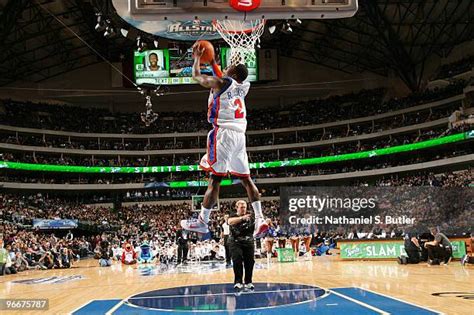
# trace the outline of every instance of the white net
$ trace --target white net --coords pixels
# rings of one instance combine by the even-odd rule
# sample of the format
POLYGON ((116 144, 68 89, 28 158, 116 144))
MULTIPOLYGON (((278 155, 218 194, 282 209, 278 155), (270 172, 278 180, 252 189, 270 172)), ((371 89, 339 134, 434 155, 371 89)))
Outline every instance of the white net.
POLYGON ((261 19, 248 21, 238 20, 229 20, 214 20, 213 23, 216 29, 223 39, 228 43, 231 48, 230 64, 234 65, 241 64, 255 64, 256 60, 255 51, 255 46, 259 43, 260 38, 264 31, 265 20, 261 19))

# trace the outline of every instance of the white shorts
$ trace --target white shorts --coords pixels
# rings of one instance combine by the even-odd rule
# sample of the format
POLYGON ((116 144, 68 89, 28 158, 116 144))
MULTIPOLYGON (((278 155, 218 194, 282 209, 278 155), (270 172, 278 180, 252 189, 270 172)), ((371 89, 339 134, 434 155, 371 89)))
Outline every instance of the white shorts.
POLYGON ((204 170, 219 176, 225 176, 229 173, 236 176, 244 177, 248 177, 250 173, 246 148, 246 140, 245 133, 239 132, 229 129, 216 127, 208 133, 207 144, 207 153, 201 158, 200 167, 204 170))

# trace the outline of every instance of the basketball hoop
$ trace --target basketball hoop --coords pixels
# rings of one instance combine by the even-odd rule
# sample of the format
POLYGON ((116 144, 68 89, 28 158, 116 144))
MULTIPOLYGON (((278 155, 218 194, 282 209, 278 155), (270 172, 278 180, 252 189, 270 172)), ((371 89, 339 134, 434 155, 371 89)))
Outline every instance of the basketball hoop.
POLYGON ((250 20, 251 21, 241 20, 230 20, 227 19, 223 20, 214 20, 213 24, 216 30, 231 48, 231 59, 230 64, 234 65, 241 64, 245 64, 251 62, 256 62, 256 57, 254 52, 256 44, 260 42, 260 38, 264 31, 265 21, 264 19, 250 20))

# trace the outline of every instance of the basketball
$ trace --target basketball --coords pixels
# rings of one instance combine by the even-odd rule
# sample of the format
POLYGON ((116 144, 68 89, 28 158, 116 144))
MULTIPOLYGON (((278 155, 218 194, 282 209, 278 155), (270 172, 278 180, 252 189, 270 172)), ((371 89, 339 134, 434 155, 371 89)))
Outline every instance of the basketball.
POLYGON ((211 42, 204 40, 200 40, 196 42, 195 45, 198 45, 201 49, 203 48, 205 49, 203 54, 200 59, 201 63, 209 63, 213 60, 215 55, 214 48, 214 47, 211 42))

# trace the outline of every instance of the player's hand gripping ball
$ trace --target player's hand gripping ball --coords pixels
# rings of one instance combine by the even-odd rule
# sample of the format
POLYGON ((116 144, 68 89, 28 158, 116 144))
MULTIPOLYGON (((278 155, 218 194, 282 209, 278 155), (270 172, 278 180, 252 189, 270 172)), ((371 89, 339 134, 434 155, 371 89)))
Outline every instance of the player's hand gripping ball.
POLYGON ((208 41, 204 40, 198 40, 193 46, 193 58, 201 57, 200 58, 200 63, 204 63, 209 64, 213 59, 214 61, 215 53, 214 48, 212 44, 208 41))

